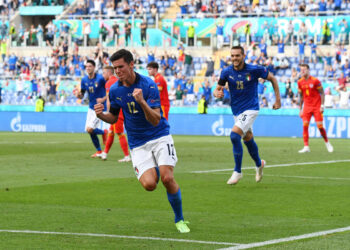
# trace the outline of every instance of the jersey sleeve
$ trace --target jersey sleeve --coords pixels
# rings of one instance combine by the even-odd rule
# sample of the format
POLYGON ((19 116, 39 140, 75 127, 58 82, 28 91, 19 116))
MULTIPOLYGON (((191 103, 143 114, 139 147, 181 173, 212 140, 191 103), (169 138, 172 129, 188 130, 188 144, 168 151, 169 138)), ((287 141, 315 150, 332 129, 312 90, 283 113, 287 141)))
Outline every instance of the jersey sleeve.
POLYGON ((110 111, 109 112, 117 116, 118 116, 119 112, 121 108, 119 104, 117 103, 115 94, 113 92, 109 92, 110 107, 110 111))
POLYGON ((157 85, 155 83, 151 83, 149 87, 149 94, 146 101, 148 105, 152 108, 159 108, 161 107, 160 102, 160 97, 157 85))
POLYGON ((105 80, 102 76, 99 80, 99 85, 103 87, 104 89, 105 87, 106 81, 105 80))
POLYGON ((227 75, 226 71, 227 72, 226 70, 222 70, 220 76, 218 83, 218 85, 223 86, 225 86, 227 81, 227 75))
POLYGON ((314 80, 316 89, 318 89, 322 88, 322 85, 319 79, 318 78, 314 78, 316 79, 314 80))
POLYGON ((257 67, 254 73, 255 73, 257 78, 260 78, 267 79, 269 72, 267 68, 265 67, 260 66, 258 67, 257 67))
POLYGON ((80 88, 83 92, 84 91, 86 90, 85 86, 85 82, 83 77, 81 80, 80 88))

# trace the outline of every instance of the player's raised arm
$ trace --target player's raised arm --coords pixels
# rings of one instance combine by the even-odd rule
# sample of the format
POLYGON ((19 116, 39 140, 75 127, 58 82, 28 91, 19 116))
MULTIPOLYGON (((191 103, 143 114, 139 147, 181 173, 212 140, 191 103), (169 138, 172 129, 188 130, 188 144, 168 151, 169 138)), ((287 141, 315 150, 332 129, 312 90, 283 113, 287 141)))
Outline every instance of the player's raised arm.
POLYGON ((98 103, 94 105, 94 109, 97 117, 102 120, 108 123, 113 124, 117 122, 119 113, 119 110, 115 110, 117 111, 113 112, 114 111, 110 112, 104 113, 104 106, 102 103, 98 103))
POLYGON ((223 90, 225 86, 226 82, 224 80, 220 79, 219 80, 219 81, 213 93, 213 96, 217 98, 221 98, 224 97, 224 93, 223 90))
POLYGON ((281 100, 279 88, 277 80, 274 75, 270 72, 269 71, 267 78, 272 84, 274 91, 275 95, 275 99, 276 99, 274 104, 273 105, 273 109, 279 109, 281 106, 281 100))
POLYGON ((140 105, 144 112, 146 120, 152 124, 153 126, 157 126, 159 124, 161 117, 160 112, 160 108, 158 108, 152 109, 147 103, 143 97, 143 94, 142 89, 135 88, 133 92, 133 96, 135 99, 140 105))

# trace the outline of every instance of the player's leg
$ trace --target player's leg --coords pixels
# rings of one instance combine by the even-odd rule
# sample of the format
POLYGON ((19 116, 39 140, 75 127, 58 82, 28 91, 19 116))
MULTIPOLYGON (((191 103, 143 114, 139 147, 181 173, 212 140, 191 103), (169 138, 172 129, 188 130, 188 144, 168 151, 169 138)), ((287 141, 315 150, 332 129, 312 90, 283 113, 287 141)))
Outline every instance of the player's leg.
POLYGON ((256 118, 258 114, 258 111, 254 110, 247 110, 239 115, 234 117, 235 121, 235 123, 231 133, 230 136, 233 147, 233 151, 235 162, 235 166, 233 174, 227 182, 227 184, 237 184, 242 177, 241 169, 243 154, 243 149, 241 141, 242 136, 246 136, 244 135, 248 132, 247 131, 251 130, 252 125, 256 118))
POLYGON ((254 138, 253 134, 251 130, 249 130, 245 135, 243 138, 244 142, 251 157, 254 161, 257 168, 256 169, 256 182, 260 182, 262 178, 263 174, 263 168, 264 168, 266 164, 265 160, 262 160, 259 155, 259 151, 258 146, 255 141, 254 138))
POLYGON ((297 152, 302 153, 310 152, 309 143, 309 124, 312 114, 313 113, 309 112, 303 111, 302 119, 303 121, 303 137, 304 145, 303 149, 302 149, 297 152))
POLYGON ((96 149, 96 153, 90 156, 93 158, 100 157, 102 152, 99 140, 95 132, 94 133, 94 129, 98 127, 100 123, 100 121, 96 116, 95 112, 91 109, 88 109, 86 122, 85 127, 85 129, 90 135, 92 142, 96 149))
POLYGON ((243 156, 243 149, 241 141, 241 138, 244 134, 241 128, 235 125, 233 126, 230 136, 231 142, 233 146, 233 154, 235 163, 235 167, 232 175, 228 181, 227 180, 227 184, 237 184, 238 182, 242 177, 241 168, 243 156))
POLYGON ((319 111, 318 111, 314 113, 315 120, 318 128, 320 132, 320 133, 324 139, 325 143, 327 149, 329 153, 333 152, 333 147, 329 141, 327 135, 326 131, 323 125, 323 114, 319 111))
POLYGON ((136 176, 141 184, 145 190, 149 191, 153 191, 156 187, 159 179, 159 175, 157 170, 156 169, 156 162, 152 153, 150 146, 146 142, 146 144, 136 148, 133 148, 131 151, 133 168, 135 172, 136 176))
POLYGON ((101 158, 102 160, 106 160, 110 149, 113 144, 114 140, 115 124, 111 124, 109 129, 104 151, 102 153, 101 158))
POLYGON ((154 155, 154 157, 159 166, 160 177, 163 184, 167 191, 167 197, 175 215, 175 225, 179 232, 184 233, 191 232, 187 225, 189 223, 184 221, 183 213, 182 208, 182 202, 181 191, 174 177, 173 171, 177 161, 177 157, 172 136, 168 135, 160 138, 157 141, 153 146, 152 150, 154 155))
POLYGON ((123 158, 118 161, 120 162, 127 162, 131 161, 129 154, 128 144, 127 141, 126 136, 124 133, 124 119, 121 119, 119 118, 116 124, 116 128, 115 132, 117 133, 121 149, 122 149, 124 156, 123 158))
POLYGON ((168 120, 168 116, 170 108, 169 106, 161 106, 161 107, 163 114, 163 115, 166 119, 167 120, 168 120))

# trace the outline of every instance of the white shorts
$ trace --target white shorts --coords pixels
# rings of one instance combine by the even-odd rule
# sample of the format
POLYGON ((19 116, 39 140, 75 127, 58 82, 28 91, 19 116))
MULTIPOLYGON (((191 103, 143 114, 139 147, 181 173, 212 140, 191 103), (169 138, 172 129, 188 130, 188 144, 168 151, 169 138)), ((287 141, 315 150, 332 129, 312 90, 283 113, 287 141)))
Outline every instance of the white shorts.
POLYGON ((131 150, 131 156, 134 170, 137 178, 139 179, 147 170, 157 166, 162 166, 166 165, 175 167, 177 160, 176 150, 175 149, 173 139, 171 135, 167 135, 157 139, 150 141, 143 145, 139 147, 135 148, 131 150))
POLYGON ((243 132, 244 136, 248 131, 252 131, 252 127, 254 122, 258 115, 259 111, 257 110, 247 110, 237 116, 234 116, 235 123, 234 126, 236 126, 240 128, 243 132))
POLYGON ((85 130, 89 127, 93 129, 99 128, 100 126, 101 120, 99 118, 98 119, 94 110, 89 108, 87 114, 85 128, 85 130))

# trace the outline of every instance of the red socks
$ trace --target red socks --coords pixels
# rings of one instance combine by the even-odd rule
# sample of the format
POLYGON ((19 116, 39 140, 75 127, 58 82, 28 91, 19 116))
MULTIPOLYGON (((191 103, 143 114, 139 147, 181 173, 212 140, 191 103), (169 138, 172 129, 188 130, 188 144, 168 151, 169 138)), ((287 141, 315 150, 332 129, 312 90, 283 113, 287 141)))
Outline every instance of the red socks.
POLYGON ((119 136, 119 140, 121 148, 125 156, 128 156, 129 154, 128 148, 128 144, 126 138, 124 134, 123 134, 119 136))
POLYGON ((309 137, 308 126, 303 126, 303 134, 304 146, 308 146, 309 137))
POLYGON ((324 128, 322 127, 323 128, 319 128, 319 130, 326 143, 328 142, 328 140, 326 132, 324 128))
POLYGON ((105 146, 104 152, 107 153, 108 153, 114 141, 114 134, 110 134, 109 132, 105 146))

